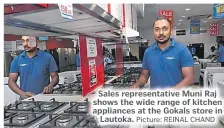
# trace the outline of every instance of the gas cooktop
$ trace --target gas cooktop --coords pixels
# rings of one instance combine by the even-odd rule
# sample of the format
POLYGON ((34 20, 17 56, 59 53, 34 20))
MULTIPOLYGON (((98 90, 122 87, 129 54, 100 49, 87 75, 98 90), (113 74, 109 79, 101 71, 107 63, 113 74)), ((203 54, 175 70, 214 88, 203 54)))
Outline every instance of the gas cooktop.
POLYGON ((89 112, 88 109, 88 100, 85 100, 85 102, 70 102, 70 107, 68 109, 64 110, 64 113, 78 113, 87 114, 89 112))
POLYGON ((65 102, 61 102, 55 101, 55 99, 54 98, 49 101, 34 101, 33 97, 31 100, 32 101, 17 101, 14 103, 4 107, 4 125, 6 128, 10 128, 29 127, 33 127, 32 125, 36 123, 45 117, 47 113, 52 113, 60 109, 66 105, 68 105, 69 104, 65 102))
POLYGON ((85 102, 70 102, 69 107, 62 112, 64 113, 56 114, 50 114, 46 115, 48 116, 47 120, 43 122, 43 123, 39 125, 39 128, 98 128, 100 127, 97 122, 96 119, 88 114, 88 100, 83 101, 85 102))
POLYGON ((7 119, 6 117, 4 121, 4 126, 13 127, 13 128, 24 127, 28 127, 40 120, 47 115, 44 113, 27 112, 26 112, 4 112, 10 115, 7 119))
POLYGON ((5 111, 11 112, 16 111, 26 111, 43 112, 53 112, 57 109, 66 104, 67 103, 55 101, 55 99, 54 98, 47 102, 41 101, 34 101, 34 98, 32 98, 31 101, 17 101, 13 104, 11 104, 5 107, 5 111))
POLYGON ((53 92, 53 94, 68 94, 81 95, 82 93, 82 83, 78 82, 75 82, 73 83, 61 85, 59 85, 59 87, 54 89, 53 92))
POLYGON ((43 123, 40 126, 39 124, 39 128, 100 128, 100 127, 96 121, 96 119, 92 117, 88 116, 84 114, 68 114, 62 113, 64 114, 50 114, 48 115, 48 119, 43 123))
MULTIPOLYGON (((26 102, 22 101, 15 103, 19 106, 23 103, 27 103, 34 104, 28 110, 26 105, 25 104, 26 108, 23 112, 23 108, 21 107, 17 107, 17 109, 11 109, 14 105, 6 106, 4 110, 4 128, 57 128, 112 128, 110 127, 104 126, 100 126, 96 118, 90 115, 89 114, 89 104, 88 99, 82 102, 77 101, 68 103, 67 102, 63 102, 64 106, 62 107, 63 106, 58 107, 56 111, 52 112, 41 111, 37 111, 35 108, 39 105, 43 105, 45 103, 49 103, 54 102, 61 103, 52 99, 52 100, 48 102, 40 101, 38 102, 33 100, 26 102), (20 108, 21 110, 18 109, 20 108)), ((49 105, 45 105, 49 107, 51 106, 53 110, 53 106, 48 104, 49 105)), ((120 128, 119 126, 115 126, 113 127, 120 128)))
MULTIPOLYGON (((132 67, 130 68, 124 67, 124 74, 123 72, 124 75, 133 74, 139 74, 137 75, 141 74, 142 68, 140 67, 132 67)), ((108 68, 110 69, 105 69, 104 73, 109 76, 115 76, 116 74, 116 69, 114 68, 108 68)))
POLYGON ((132 84, 136 82, 138 80, 139 76, 140 75, 131 74, 127 75, 124 75, 115 79, 109 83, 116 84, 132 84))
MULTIPOLYGON (((81 76, 77 76, 77 81, 72 83, 67 83, 59 85, 57 85, 59 86, 53 89, 53 94, 65 94, 78 95, 82 95, 82 87, 81 76)), ((113 78, 113 77, 105 75, 104 80, 105 82, 113 78)))

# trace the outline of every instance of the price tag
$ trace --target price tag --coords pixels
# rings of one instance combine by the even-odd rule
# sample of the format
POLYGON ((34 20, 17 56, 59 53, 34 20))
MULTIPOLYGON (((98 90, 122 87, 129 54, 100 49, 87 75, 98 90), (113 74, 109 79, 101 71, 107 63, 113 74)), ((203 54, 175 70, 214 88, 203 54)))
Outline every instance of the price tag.
POLYGON ((73 8, 72 4, 58 4, 61 14, 62 17, 66 19, 73 20, 73 8))

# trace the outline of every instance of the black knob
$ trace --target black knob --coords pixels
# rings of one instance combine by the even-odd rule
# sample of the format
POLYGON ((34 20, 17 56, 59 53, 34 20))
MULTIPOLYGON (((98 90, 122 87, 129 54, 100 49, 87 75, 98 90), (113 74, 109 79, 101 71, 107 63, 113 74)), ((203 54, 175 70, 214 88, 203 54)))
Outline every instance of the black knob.
POLYGON ((36 118, 36 114, 34 113, 32 113, 32 115, 35 119, 36 118))
POLYGON ((55 101, 55 98, 52 98, 51 101, 55 101))
POLYGON ((9 124, 12 124, 13 116, 12 118, 12 113, 10 113, 9 122, 9 124))
POLYGON ((50 121, 52 119, 52 115, 50 113, 49 117, 50 121))
POLYGON ((41 110, 41 105, 38 105, 39 110, 41 110))
POLYGON ((15 109, 18 109, 18 101, 15 101, 15 109))
POLYGON ((34 98, 31 98, 32 101, 35 101, 34 98))

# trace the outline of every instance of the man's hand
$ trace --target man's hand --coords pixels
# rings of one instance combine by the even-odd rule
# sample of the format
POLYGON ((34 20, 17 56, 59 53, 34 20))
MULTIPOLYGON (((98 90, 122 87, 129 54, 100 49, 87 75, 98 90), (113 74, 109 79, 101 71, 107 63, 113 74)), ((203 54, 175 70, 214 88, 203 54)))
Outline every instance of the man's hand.
POLYGON ((24 99, 34 96, 34 95, 36 95, 31 92, 22 92, 24 93, 20 94, 21 98, 24 99))
POLYGON ((139 78, 136 82, 137 83, 135 83, 130 87, 133 88, 140 88, 140 86, 146 84, 148 80, 149 76, 149 70, 142 70, 141 74, 139 78))
POLYGON ((42 93, 44 94, 48 94, 52 93, 53 87, 53 85, 49 85, 45 87, 42 93))

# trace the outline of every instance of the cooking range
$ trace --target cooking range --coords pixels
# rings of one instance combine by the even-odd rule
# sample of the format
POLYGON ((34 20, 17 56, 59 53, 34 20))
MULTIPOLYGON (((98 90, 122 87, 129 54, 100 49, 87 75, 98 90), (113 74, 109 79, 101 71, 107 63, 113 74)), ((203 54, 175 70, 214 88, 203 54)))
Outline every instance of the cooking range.
MULTIPOLYGON (((142 68, 140 67, 131 67, 127 68, 129 67, 124 67, 124 73, 122 74, 126 75, 129 74, 133 74, 137 75, 141 74, 142 68)), ((112 76, 116 76, 116 69, 114 68, 107 68, 109 69, 105 69, 104 73, 106 74, 104 75, 112 76)))
POLYGON ((19 128, 23 127, 30 128, 80 128, 99 128, 98 124, 95 118, 89 115, 88 112, 88 100, 86 100, 82 102, 59 102, 54 99, 50 101, 34 101, 33 99, 30 101, 18 101, 13 104, 6 106, 4 110, 4 124, 5 128, 19 128))
MULTIPOLYGON (((104 84, 104 87, 121 88, 128 88, 134 84, 138 79, 141 73, 142 69, 141 67, 133 67, 129 68, 125 67, 124 70, 124 75, 121 76, 113 80, 108 84, 104 84)), ((110 69, 106 70, 110 72, 109 73, 108 75, 112 75, 110 73, 116 70, 112 68, 113 69, 110 69)), ((107 71, 106 73, 108 73, 107 71)))
POLYGON ((81 95, 82 93, 82 83, 80 82, 74 82, 72 83, 60 85, 57 85, 60 87, 54 88, 53 93, 54 94, 68 94, 81 95))
MULTIPOLYGON (((70 83, 59 84, 58 87, 54 88, 52 93, 55 94, 63 94, 78 95, 82 95, 82 86, 81 75, 77 76, 77 81, 70 83)), ((104 80, 105 82, 113 78, 113 77, 106 75, 105 74, 104 80)))
POLYGON ((56 101, 55 101, 54 97, 53 99, 50 99, 52 100, 48 102, 40 101, 34 101, 34 98, 32 98, 31 101, 15 101, 15 103, 13 104, 8 105, 6 109, 8 111, 25 111, 42 112, 52 112, 56 110, 58 108, 66 104, 67 103, 64 103, 56 101))

